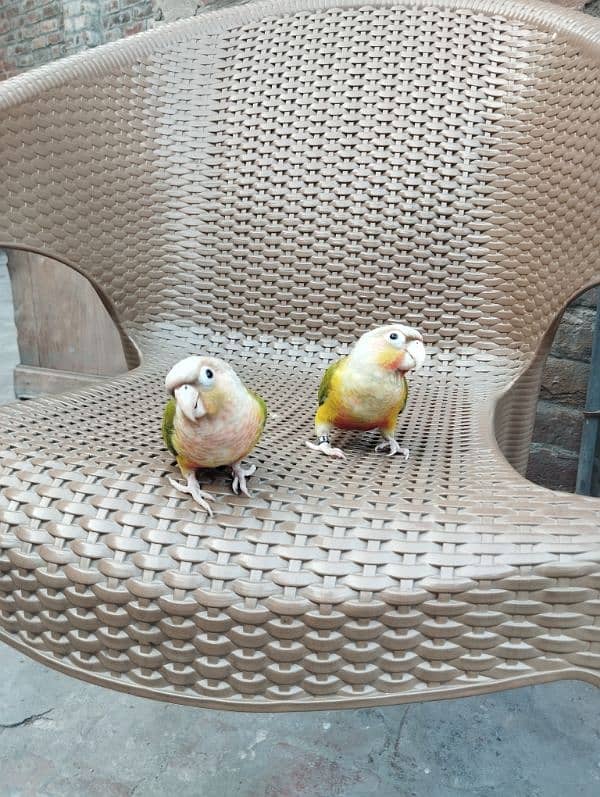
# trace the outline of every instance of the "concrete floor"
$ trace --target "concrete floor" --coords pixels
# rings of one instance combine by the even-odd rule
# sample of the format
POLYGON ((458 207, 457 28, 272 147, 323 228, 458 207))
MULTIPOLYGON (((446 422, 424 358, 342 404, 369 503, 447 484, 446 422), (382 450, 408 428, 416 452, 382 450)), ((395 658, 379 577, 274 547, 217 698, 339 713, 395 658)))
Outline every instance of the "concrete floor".
MULTIPOLYGON (((460 700, 376 709, 283 715, 222 713, 164 704, 132 697, 84 684, 42 667, 5 646, 0 646, 0 797, 157 797, 174 794, 178 797, 528 797, 597 797, 600 793, 600 691, 581 683, 561 683, 460 700)), ((9 285, 4 265, 0 260, 0 404, 12 399, 12 372, 17 356, 9 285)))

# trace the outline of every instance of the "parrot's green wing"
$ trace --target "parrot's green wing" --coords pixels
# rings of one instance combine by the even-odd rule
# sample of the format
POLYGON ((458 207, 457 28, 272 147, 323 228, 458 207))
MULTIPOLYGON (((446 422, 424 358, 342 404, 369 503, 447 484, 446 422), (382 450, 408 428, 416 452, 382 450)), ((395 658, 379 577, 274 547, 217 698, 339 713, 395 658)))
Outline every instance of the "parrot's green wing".
POLYGON ((162 425, 162 436, 165 444, 171 453, 175 456, 178 456, 173 441, 174 423, 176 408, 176 402, 174 398, 171 398, 167 403, 164 410, 162 425))
POLYGON ((328 367, 323 375, 318 392, 318 402, 319 406, 323 405, 327 399, 331 387, 331 383, 334 375, 346 358, 345 357, 333 363, 328 367))
POLYGON ((254 392, 249 390, 249 392, 259 405, 262 420, 256 436, 255 444, 258 443, 264 429, 266 423, 268 412, 266 403, 263 398, 254 392))
POLYGON ((403 412, 406 406, 408 400, 409 392, 409 387, 407 379, 403 375, 402 379, 403 385, 403 396, 399 411, 399 415, 403 412))

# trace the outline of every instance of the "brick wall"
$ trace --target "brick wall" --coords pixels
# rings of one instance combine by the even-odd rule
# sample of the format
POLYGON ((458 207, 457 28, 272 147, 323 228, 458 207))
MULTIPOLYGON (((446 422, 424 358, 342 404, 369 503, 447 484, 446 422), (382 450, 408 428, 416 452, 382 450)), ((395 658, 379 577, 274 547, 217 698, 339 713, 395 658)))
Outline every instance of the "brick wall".
POLYGON ((145 30, 152 25, 156 13, 151 0, 0 0, 0 79, 79 51, 94 46, 145 30))
POLYGON ((129 0, 101 0, 102 14, 102 35, 105 42, 111 41, 143 31, 151 27, 155 17, 154 5, 152 0, 138 0, 134 3, 129 0))
POLYGON ((0 7, 0 77, 4 78, 24 69, 59 58, 66 54, 64 44, 62 1, 58 0, 43 2, 39 0, 5 0, 0 7))
MULTIPOLYGON (((81 0, 0 0, 0 79, 89 47, 136 33, 160 23, 196 14, 205 5, 217 6, 230 5, 236 0, 81 0)), ((529 476, 534 480, 555 488, 573 490, 575 479, 589 364, 596 292, 589 292, 566 311, 545 369, 529 463, 529 476)), ((588 13, 600 16, 600 0, 593 0, 583 9, 588 13)), ((562 5, 581 7, 581 0, 556 0, 562 5)))
POLYGON ((556 489, 573 491, 575 487, 578 457, 590 364, 592 337, 595 320, 596 289, 582 295, 567 308, 557 331, 551 352, 546 363, 538 405, 528 470, 528 476, 534 481, 556 489))

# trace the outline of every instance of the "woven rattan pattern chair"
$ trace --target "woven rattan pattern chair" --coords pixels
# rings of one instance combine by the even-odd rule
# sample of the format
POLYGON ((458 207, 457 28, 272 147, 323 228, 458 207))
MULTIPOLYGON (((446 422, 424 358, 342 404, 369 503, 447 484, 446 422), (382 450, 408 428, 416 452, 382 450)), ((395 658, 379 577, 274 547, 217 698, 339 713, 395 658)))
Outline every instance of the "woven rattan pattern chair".
POLYGON ((600 522, 596 500, 552 492, 525 481, 524 470, 541 366, 554 323, 569 298, 600 279, 600 26, 586 17, 547 6, 472 0, 401 4, 279 0, 209 13, 16 78, 0 86, 0 244, 40 252, 80 269, 98 288, 130 343, 131 374, 81 392, 1 409, 0 638, 28 655, 70 674, 134 694, 204 706, 265 710, 357 706, 468 694, 567 677, 600 682, 600 522), (207 476, 203 483, 218 497, 212 520, 167 484, 174 466, 159 437, 164 373, 173 360, 193 352, 214 352, 230 360, 271 405, 267 432, 257 452, 252 499, 232 495, 225 472, 207 476), (422 328, 432 357, 417 379, 398 435, 414 452, 407 465, 373 454, 373 435, 342 435, 349 459, 340 465, 306 449, 320 373, 360 332, 393 318, 422 328))

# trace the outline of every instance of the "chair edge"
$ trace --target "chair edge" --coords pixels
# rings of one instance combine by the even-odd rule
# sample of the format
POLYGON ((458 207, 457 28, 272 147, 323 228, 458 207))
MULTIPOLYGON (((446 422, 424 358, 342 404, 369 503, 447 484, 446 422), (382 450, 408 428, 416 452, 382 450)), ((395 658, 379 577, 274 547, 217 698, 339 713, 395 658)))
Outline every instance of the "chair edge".
MULTIPOLYGON (((162 46, 186 41, 195 36, 208 36, 268 17, 283 17, 304 12, 316 12, 329 9, 360 9, 364 4, 359 0, 260 0, 252 3, 220 9, 208 9, 197 16, 175 21, 158 28, 72 55, 60 60, 12 77, 0 83, 0 111, 30 100, 39 95, 72 79, 85 79, 97 77, 132 64, 149 55, 162 46)), ((455 9, 503 16, 517 21, 560 32, 570 37, 584 49, 600 59, 600 19, 541 0, 529 0, 525 3, 518 0, 411 0, 371 0, 369 6, 375 8, 406 6, 421 9, 455 9)))

